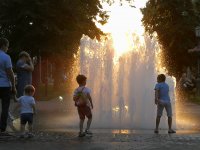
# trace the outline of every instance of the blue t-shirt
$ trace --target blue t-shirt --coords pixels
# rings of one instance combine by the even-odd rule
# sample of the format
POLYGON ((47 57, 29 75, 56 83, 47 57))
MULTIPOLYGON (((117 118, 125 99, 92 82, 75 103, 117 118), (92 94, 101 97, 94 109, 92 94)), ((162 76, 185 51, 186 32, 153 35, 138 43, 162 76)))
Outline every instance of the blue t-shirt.
POLYGON ((9 55, 8 55, 2 50, 0 50, 0 87, 10 87, 11 85, 11 84, 6 72, 6 69, 11 69, 12 67, 11 59, 9 55))
POLYGON ((170 102, 169 92, 169 88, 168 84, 164 83, 166 82, 160 82, 162 83, 157 83, 155 86, 155 90, 158 90, 159 92, 159 99, 165 101, 166 102, 170 102))
POLYGON ((28 65, 25 61, 24 61, 20 59, 21 60, 18 60, 16 65, 17 69, 17 91, 18 97, 22 96, 24 93, 24 89, 26 85, 32 84, 32 71, 29 71, 24 68, 28 65))
POLYGON ((23 83, 22 84, 24 83, 25 85, 33 83, 32 82, 32 71, 25 70, 24 67, 28 65, 27 63, 22 60, 18 60, 16 65, 17 69, 17 76, 18 82, 19 84, 23 83))

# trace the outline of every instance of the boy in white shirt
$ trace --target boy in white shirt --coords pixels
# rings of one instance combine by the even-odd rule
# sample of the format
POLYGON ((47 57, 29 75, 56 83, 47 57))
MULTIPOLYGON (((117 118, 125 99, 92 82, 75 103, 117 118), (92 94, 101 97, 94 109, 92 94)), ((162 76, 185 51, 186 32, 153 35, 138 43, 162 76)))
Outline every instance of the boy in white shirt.
POLYGON ((76 88, 74 92, 73 99, 75 101, 75 105, 77 108, 78 113, 79 115, 80 121, 79 126, 80 128, 79 137, 82 137, 86 135, 87 134, 91 135, 93 133, 89 131, 89 130, 92 120, 92 114, 91 109, 93 109, 93 105, 91 96, 90 95, 90 89, 86 87, 86 82, 87 78, 83 75, 78 75, 76 78, 77 82, 79 85, 80 86, 76 88), (87 125, 85 132, 83 132, 83 126, 85 118, 85 115, 88 118, 87 125))

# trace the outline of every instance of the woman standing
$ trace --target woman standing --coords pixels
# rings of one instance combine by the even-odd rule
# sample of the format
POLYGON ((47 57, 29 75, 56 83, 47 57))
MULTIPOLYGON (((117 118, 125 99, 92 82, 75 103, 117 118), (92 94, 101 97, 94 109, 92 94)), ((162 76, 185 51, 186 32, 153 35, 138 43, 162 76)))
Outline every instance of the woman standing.
POLYGON ((24 91, 25 86, 31 84, 32 84, 32 73, 34 69, 34 66, 32 60, 30 56, 27 52, 23 51, 21 52, 20 52, 19 56, 19 60, 18 60, 16 65, 17 71, 17 91, 18 97, 22 96, 24 91))

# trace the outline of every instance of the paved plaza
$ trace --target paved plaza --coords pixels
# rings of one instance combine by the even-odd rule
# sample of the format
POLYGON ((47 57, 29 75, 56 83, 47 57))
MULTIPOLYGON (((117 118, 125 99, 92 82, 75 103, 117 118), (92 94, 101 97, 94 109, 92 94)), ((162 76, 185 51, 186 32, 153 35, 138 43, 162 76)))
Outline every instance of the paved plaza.
MULTIPOLYGON (((80 138, 77 136, 78 130, 78 125, 74 127, 70 126, 71 117, 70 113, 74 111, 74 107, 71 107, 71 103, 64 98, 64 102, 60 98, 49 101, 38 101, 37 104, 38 110, 38 114, 35 118, 35 128, 36 132, 34 138, 29 138, 19 139, 19 133, 9 132, 14 136, 0 136, 0 150, 24 150, 22 149, 31 150, 46 150, 44 149, 51 150, 147 150, 155 150, 159 149, 166 150, 200 150, 200 126, 198 123, 200 120, 200 106, 193 104, 189 103, 181 104, 181 109, 177 109, 177 115, 181 117, 180 121, 184 120, 190 124, 190 126, 186 128, 182 128, 178 129, 176 134, 168 134, 166 130, 161 130, 159 134, 154 134, 152 130, 140 130, 106 129, 92 129, 93 133, 93 137, 87 136, 80 138)), ((16 120, 16 129, 18 124, 18 120, 16 120)))
POLYGON ((171 135, 164 133, 160 134, 134 133, 125 134, 121 133, 111 133, 110 131, 104 132, 106 131, 97 130, 99 131, 94 131, 93 137, 87 137, 81 138, 77 137, 77 133, 72 131, 60 132, 38 132, 34 138, 30 139, 21 139, 14 137, 0 138, 0 146, 1 150, 23 150, 21 149, 36 150, 34 149, 41 150, 47 149, 50 150, 82 150, 145 150, 143 149, 153 150, 160 149, 165 150, 169 149, 176 150, 196 150, 200 149, 200 134, 194 133, 181 134, 179 133, 171 135))

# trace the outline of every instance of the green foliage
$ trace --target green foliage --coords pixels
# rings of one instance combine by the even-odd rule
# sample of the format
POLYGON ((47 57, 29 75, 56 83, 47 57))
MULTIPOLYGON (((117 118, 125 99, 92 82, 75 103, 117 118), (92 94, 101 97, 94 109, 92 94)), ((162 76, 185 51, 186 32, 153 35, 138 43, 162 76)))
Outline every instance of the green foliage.
POLYGON ((104 34, 100 29, 96 27, 95 22, 105 23, 108 17, 104 11, 102 10, 102 6, 99 0, 36 0, 1 0, 0 7, 1 12, 0 15, 0 36, 6 37, 10 40, 11 44, 11 49, 17 51, 23 50, 27 50, 33 54, 38 54, 39 52, 43 55, 47 56, 52 56, 59 53, 60 54, 70 57, 78 50, 80 40, 83 34, 87 35, 93 39, 95 38, 100 39, 100 36, 104 34))
POLYGON ((171 73, 175 75, 179 74, 184 66, 192 65, 196 64, 196 59, 191 59, 195 56, 188 53, 188 49, 194 48, 196 44, 196 39, 194 30, 198 23, 198 16, 191 1, 192 0, 150 0, 146 3, 146 7, 142 9, 143 17, 142 21, 145 27, 145 29, 151 36, 155 32, 157 33, 159 42, 163 47, 164 51, 163 53, 164 57, 163 61, 167 68, 171 73))

